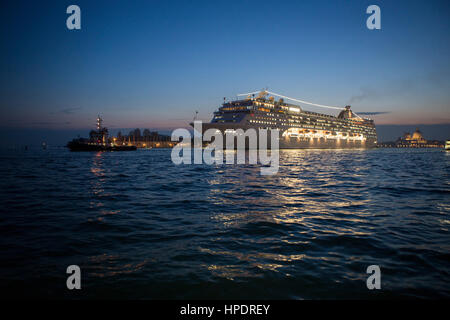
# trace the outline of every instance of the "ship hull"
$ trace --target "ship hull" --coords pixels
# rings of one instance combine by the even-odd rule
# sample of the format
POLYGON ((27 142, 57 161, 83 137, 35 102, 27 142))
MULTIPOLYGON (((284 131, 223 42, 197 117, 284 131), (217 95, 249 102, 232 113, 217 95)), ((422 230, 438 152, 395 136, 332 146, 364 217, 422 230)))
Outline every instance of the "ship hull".
POLYGON ((281 138, 279 144, 280 149, 352 149, 371 148, 375 148, 376 144, 375 140, 371 140, 369 139, 361 141, 362 140, 331 139, 319 138, 293 138, 285 139, 281 138))
MULTIPOLYGON (((293 137, 283 136, 283 129, 280 129, 279 138, 279 148, 282 149, 360 149, 375 148, 377 145, 375 139, 368 138, 363 140, 343 138, 328 138, 320 137, 322 138, 308 137, 293 137)), ((204 134, 207 129, 216 129, 221 131, 223 135, 223 139, 222 144, 225 148, 227 145, 224 132, 229 129, 234 130, 241 129, 245 131, 251 128, 257 131, 259 129, 249 126, 241 126, 237 124, 230 124, 208 123, 206 124, 202 124, 202 134, 204 134)), ((270 130, 268 130, 267 141, 262 144, 264 147, 271 148, 270 130)), ((228 147, 232 147, 236 148, 238 139, 236 136, 233 142, 228 143, 228 147)), ((245 149, 253 149, 247 138, 245 141, 245 149)), ((256 148, 261 148, 261 143, 258 136, 258 140, 256 144, 256 148)))

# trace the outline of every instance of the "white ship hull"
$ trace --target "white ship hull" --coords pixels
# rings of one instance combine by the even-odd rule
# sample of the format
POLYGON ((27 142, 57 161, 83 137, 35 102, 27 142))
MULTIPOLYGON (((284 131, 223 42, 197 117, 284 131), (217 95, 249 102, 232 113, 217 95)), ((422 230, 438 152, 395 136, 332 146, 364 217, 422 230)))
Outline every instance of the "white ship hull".
MULTIPOLYGON (((374 148, 378 145, 375 139, 342 138, 334 137, 327 138, 323 137, 316 137, 298 136, 294 137, 290 136, 283 136, 283 130, 279 131, 278 143, 280 149, 349 149, 374 148)), ((234 130, 241 129, 245 132, 246 130, 251 128, 258 132, 258 129, 250 126, 241 127, 237 124, 231 124, 208 123, 202 125, 202 134, 209 129, 216 129, 221 131, 223 139, 222 144, 225 148, 227 144, 226 141, 226 130, 234 130)), ((271 143, 270 130, 268 130, 267 140, 264 145, 271 149, 271 143)), ((245 141, 245 149, 251 149, 252 147, 247 138, 245 141)), ((237 137, 236 135, 231 145, 236 149, 237 143, 237 137)), ((257 135, 258 141, 256 144, 259 149, 261 145, 259 139, 259 133, 257 135)))

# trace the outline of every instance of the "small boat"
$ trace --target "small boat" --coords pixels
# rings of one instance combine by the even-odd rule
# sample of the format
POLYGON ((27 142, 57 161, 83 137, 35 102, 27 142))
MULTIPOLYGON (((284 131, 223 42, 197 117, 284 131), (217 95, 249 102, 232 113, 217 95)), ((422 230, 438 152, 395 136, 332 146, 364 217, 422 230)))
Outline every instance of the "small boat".
POLYGON ((113 142, 110 142, 108 138, 108 130, 106 127, 102 127, 102 119, 98 115, 97 122, 97 130, 92 130, 90 133, 90 138, 78 138, 68 142, 67 147, 72 151, 133 151, 137 149, 137 146, 123 145, 117 145, 113 142))
POLYGON ((447 140, 445 143, 445 150, 450 150, 450 140, 447 140))

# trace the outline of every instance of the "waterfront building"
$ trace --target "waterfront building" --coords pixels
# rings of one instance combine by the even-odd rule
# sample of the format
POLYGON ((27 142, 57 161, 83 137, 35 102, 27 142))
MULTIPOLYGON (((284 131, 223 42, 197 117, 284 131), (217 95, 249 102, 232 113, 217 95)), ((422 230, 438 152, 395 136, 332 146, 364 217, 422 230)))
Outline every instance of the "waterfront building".
POLYGON ((443 148, 443 142, 435 140, 426 140, 423 135, 421 131, 417 128, 411 135, 408 131, 401 137, 400 137, 394 142, 389 142, 381 143, 379 147, 408 148, 443 148))

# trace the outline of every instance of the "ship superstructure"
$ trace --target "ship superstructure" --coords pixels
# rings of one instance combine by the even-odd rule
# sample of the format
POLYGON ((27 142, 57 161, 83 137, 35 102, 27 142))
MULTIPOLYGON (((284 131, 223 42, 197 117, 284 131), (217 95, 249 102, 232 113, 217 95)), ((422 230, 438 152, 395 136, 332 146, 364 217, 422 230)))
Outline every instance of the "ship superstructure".
MULTIPOLYGON (((257 94, 253 93, 249 94, 243 99, 226 102, 215 112, 211 122, 203 125, 203 131, 213 127, 224 133, 233 132, 237 129, 280 129, 279 148, 368 148, 375 147, 377 142, 376 128, 373 120, 361 117, 354 113, 349 105, 343 108, 335 107, 330 108, 340 109, 338 117, 304 110, 301 106, 285 102, 284 98, 275 99, 274 94, 263 90, 257 94)), ((305 102, 300 100, 292 99, 291 100, 305 102)), ((313 105, 322 106, 309 103, 313 105)))

